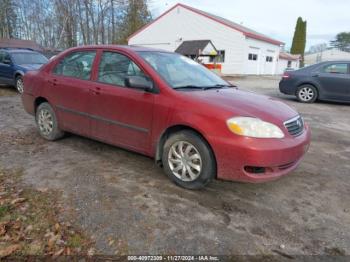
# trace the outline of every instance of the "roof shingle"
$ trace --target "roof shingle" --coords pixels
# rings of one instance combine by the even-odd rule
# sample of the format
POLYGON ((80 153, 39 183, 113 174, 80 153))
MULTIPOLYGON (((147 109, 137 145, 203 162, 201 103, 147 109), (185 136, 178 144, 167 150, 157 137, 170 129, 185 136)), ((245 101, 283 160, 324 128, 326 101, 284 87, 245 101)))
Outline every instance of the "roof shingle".
POLYGON ((183 55, 199 55, 199 51, 201 50, 203 51, 208 44, 212 42, 209 40, 193 40, 191 41, 185 41, 174 51, 177 53, 179 53, 183 55))

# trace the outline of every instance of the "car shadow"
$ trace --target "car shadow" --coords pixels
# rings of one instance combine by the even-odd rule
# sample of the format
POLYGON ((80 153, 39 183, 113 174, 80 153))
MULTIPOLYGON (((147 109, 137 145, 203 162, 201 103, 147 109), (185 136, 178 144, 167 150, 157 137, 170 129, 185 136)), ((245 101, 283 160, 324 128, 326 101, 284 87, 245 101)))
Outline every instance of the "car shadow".
MULTIPOLYGON (((269 96, 274 97, 279 99, 284 100, 301 104, 307 105, 309 103, 303 103, 299 102, 295 96, 291 96, 282 94, 268 94, 269 96)), ((342 101, 343 102, 333 101, 318 100, 313 103, 313 104, 324 105, 344 106, 346 106, 350 105, 350 102, 342 101)))

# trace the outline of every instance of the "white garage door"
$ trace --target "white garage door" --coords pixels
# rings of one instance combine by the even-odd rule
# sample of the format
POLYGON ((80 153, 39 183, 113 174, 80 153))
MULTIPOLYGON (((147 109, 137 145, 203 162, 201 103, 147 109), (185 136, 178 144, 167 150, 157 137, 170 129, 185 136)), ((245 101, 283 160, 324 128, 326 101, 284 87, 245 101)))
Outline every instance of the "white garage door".
POLYGON ((248 52, 245 70, 245 74, 259 74, 259 68, 260 58, 259 56, 260 50, 259 48, 249 47, 248 52))

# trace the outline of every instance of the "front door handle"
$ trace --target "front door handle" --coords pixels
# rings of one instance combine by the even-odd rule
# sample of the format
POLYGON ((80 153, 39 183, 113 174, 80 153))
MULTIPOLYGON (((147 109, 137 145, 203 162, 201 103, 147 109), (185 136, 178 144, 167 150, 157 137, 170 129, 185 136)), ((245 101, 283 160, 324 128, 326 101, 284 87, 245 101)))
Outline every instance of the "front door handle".
POLYGON ((49 83, 55 86, 57 85, 57 79, 52 79, 48 81, 49 83))
POLYGON ((319 77, 319 74, 315 74, 313 75, 311 76, 313 77, 319 77))
POLYGON ((95 95, 100 95, 100 92, 101 88, 100 87, 96 87, 93 89, 91 89, 92 93, 95 95))

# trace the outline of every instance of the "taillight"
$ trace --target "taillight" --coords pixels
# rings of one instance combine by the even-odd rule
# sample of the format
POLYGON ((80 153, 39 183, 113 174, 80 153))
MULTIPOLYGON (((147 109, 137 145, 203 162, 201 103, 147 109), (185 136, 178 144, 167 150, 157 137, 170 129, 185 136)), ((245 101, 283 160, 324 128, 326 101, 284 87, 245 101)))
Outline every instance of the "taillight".
POLYGON ((290 76, 288 73, 284 73, 282 76, 282 78, 286 79, 291 77, 290 76))

